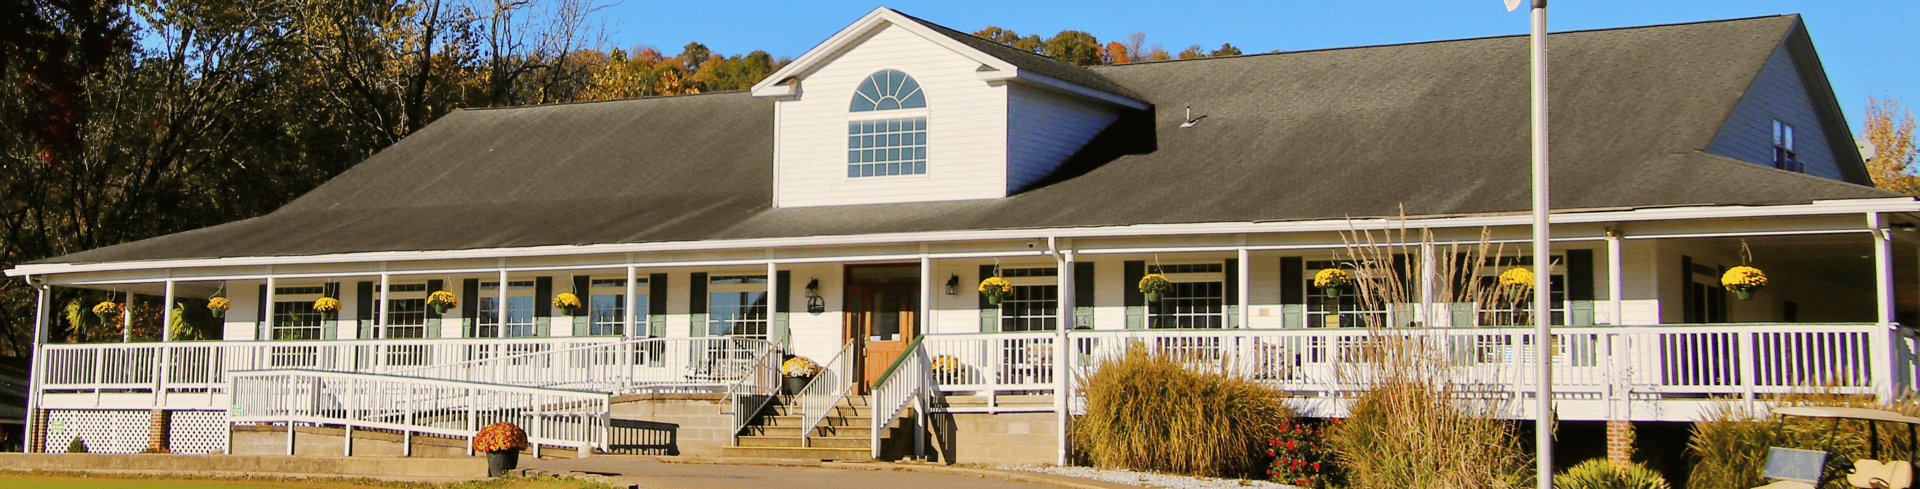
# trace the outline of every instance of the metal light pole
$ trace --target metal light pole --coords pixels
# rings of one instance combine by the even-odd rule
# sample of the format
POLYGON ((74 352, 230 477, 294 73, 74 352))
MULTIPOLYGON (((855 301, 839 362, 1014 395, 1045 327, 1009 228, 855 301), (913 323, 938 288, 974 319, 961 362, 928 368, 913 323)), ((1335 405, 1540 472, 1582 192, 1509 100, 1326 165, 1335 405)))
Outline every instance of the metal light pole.
MULTIPOLYGON (((1549 223, 1548 132, 1547 49, 1547 21, 1546 0, 1531 0, 1531 110, 1532 128, 1531 149, 1532 197, 1534 277, 1533 292, 1533 317, 1536 331, 1535 342, 1537 369, 1536 415, 1537 489, 1552 489, 1552 362, 1551 310, 1550 297, 1551 264, 1549 223)), ((1504 0, 1509 11, 1516 10, 1522 0, 1504 0)))

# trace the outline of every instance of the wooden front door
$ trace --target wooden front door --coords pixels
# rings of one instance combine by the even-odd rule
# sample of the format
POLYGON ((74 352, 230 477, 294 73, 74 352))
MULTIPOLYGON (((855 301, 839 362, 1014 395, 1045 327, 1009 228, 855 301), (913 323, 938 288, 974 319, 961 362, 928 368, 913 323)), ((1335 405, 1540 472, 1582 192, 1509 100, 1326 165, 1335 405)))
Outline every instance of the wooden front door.
POLYGON ((917 334, 918 289, 909 284, 869 284, 865 285, 848 285, 847 290, 848 332, 854 340, 861 357, 861 392, 869 391, 873 382, 903 353, 906 347, 917 334))

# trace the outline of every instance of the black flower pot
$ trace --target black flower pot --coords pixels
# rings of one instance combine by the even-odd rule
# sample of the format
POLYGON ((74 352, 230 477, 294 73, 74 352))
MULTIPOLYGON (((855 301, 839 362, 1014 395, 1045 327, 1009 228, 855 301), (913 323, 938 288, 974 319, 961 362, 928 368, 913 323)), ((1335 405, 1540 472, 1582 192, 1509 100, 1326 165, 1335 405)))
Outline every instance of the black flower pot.
POLYGON ((514 470, 517 466, 520 450, 514 449, 512 450, 507 450, 487 452, 488 468, 488 477, 500 477, 509 471, 514 470))
POLYGON ((810 377, 786 377, 784 380, 783 390, 785 395, 799 395, 804 388, 813 379, 810 377))

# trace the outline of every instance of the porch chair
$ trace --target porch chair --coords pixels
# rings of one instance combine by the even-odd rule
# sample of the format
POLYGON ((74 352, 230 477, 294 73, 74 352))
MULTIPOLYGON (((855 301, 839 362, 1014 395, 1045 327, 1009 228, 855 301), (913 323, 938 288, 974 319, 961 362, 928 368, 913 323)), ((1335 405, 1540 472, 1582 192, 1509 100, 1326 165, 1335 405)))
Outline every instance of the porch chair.
POLYGON ((1828 454, 1823 451, 1794 449, 1779 447, 1770 447, 1765 467, 1762 474, 1763 478, 1775 480, 1773 482, 1753 489, 1814 489, 1822 482, 1828 454))
POLYGON ((1848 483, 1858 489, 1906 489, 1911 486, 1913 479, 1913 469, 1910 463, 1903 461, 1882 462, 1869 459, 1855 461, 1852 472, 1846 476, 1848 483))

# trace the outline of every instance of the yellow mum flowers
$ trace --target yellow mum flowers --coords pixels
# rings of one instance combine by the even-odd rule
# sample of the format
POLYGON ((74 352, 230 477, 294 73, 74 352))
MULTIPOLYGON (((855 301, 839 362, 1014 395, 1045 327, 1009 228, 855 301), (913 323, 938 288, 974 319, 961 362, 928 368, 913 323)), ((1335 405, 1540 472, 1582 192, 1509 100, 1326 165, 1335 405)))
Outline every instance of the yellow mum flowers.
POLYGON ((575 294, 563 292, 555 296, 551 304, 555 307, 569 309, 582 307, 581 301, 575 294))
POLYGON ((341 302, 337 299, 329 297, 322 297, 314 301, 313 310, 323 312, 334 312, 339 310, 342 306, 341 302))
POLYGON ((1350 273, 1344 270, 1335 268, 1327 268, 1319 271, 1315 274, 1314 283, 1314 287, 1328 288, 1345 286, 1351 282, 1351 277, 1350 273))
POLYGON ((231 301, 224 297, 215 297, 210 299, 209 299, 207 307, 212 310, 219 311, 225 311, 231 309, 231 301))
POLYGON ((427 301, 428 305, 434 307, 439 314, 445 314, 447 309, 458 306, 459 302, 456 296, 449 291, 439 290, 430 294, 427 301))
POLYGON ((1743 300, 1751 299, 1752 293, 1768 284, 1768 280, 1765 274, 1759 269, 1748 266, 1737 266, 1728 270, 1721 278, 1722 285, 1728 289, 1734 291, 1739 298, 1743 300))
POLYGON ((1514 267, 1500 274, 1498 279, 1501 286, 1530 288, 1534 286, 1535 275, 1530 269, 1523 267, 1514 267))

